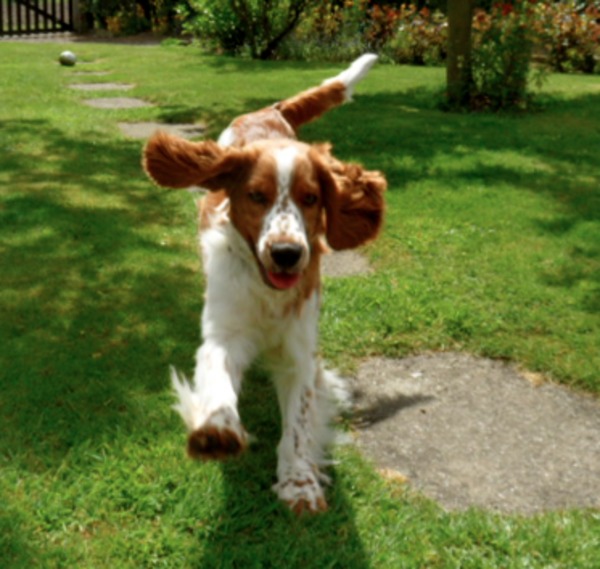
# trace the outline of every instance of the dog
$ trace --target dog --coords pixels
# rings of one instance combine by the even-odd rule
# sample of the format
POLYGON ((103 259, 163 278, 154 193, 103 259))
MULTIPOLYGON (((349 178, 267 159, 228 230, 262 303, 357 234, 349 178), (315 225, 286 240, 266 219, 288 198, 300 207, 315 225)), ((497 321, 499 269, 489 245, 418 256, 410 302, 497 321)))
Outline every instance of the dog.
POLYGON ((208 192, 199 201, 200 244, 206 280, 205 302, 201 318, 203 341, 196 355, 196 366, 192 384, 172 369, 172 379, 178 402, 176 407, 189 431, 187 450, 191 458, 222 459, 241 453, 248 445, 248 436, 240 420, 237 403, 244 372, 258 354, 265 354, 275 384, 282 417, 282 436, 278 448, 277 482, 272 489, 296 513, 325 511, 327 507, 323 486, 330 480, 322 470, 328 463, 326 451, 333 439, 331 423, 345 397, 343 382, 334 372, 325 369, 318 357, 317 336, 321 294, 320 259, 329 250, 353 249, 375 238, 380 230, 384 213, 385 177, 378 171, 366 171, 360 165, 342 162, 333 157, 330 144, 306 144, 296 139, 299 127, 351 99, 355 87, 375 62, 378 56, 366 53, 340 74, 311 89, 264 109, 237 117, 216 141, 191 142, 159 131, 145 145, 143 160, 144 171, 160 186, 179 189, 199 186, 208 192))

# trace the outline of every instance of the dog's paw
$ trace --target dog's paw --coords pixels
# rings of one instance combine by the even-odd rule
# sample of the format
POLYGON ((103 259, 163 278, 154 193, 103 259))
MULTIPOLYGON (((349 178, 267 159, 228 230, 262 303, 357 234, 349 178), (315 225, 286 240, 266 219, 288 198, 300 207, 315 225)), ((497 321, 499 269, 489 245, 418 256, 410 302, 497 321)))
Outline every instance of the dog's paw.
POLYGON ((207 460, 222 460, 239 454, 244 451, 247 446, 248 436, 235 413, 229 409, 223 408, 212 413, 203 425, 190 433, 188 438, 187 449, 188 454, 191 458, 207 460))
POLYGON ((279 482, 273 488, 278 496, 295 514, 300 515, 307 513, 314 514, 327 511, 328 507, 321 485, 313 474, 309 473, 304 476, 297 477, 279 482))

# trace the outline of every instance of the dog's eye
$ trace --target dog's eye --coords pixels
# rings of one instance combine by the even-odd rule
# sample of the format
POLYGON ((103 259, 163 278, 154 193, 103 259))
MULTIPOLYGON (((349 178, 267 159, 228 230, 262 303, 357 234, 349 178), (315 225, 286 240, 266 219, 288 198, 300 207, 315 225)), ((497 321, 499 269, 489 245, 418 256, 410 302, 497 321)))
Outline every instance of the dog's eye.
POLYGON ((250 200, 254 203, 258 205, 265 205, 268 203, 268 199, 266 195, 262 192, 258 191, 253 191, 248 193, 248 196, 250 200))
POLYGON ((318 196, 315 194, 305 194, 302 198, 302 204, 307 207, 310 207, 316 205, 318 201, 318 196))

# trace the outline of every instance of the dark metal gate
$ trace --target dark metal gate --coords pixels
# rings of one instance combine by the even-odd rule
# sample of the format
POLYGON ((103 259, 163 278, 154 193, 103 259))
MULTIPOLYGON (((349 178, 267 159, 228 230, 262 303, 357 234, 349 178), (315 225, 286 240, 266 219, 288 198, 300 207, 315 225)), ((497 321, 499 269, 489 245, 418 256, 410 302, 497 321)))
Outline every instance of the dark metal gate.
POLYGON ((15 35, 40 34, 44 33, 74 31, 75 26, 75 5, 78 0, 0 0, 0 36, 15 35))

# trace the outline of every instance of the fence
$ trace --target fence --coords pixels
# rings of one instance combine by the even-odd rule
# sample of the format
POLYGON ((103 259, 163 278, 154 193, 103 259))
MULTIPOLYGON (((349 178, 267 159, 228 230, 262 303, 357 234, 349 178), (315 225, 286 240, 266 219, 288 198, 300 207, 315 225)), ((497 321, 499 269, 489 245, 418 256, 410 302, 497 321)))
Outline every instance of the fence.
POLYGON ((0 36, 37 34, 72 31, 76 28, 75 19, 78 11, 77 0, 0 0, 0 36))

